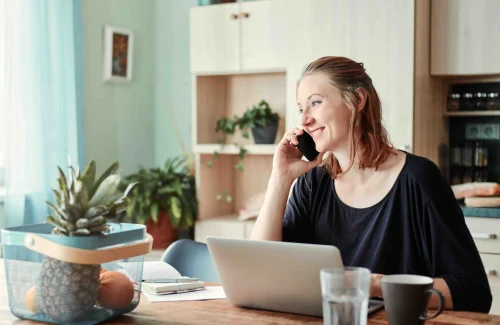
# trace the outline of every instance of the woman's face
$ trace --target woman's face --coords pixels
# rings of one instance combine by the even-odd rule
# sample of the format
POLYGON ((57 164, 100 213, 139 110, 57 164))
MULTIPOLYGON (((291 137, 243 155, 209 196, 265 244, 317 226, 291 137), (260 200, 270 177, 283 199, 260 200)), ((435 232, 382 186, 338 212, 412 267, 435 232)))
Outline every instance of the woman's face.
POLYGON ((341 97, 340 91, 330 83, 328 78, 325 74, 317 73, 304 77, 301 81, 297 90, 297 99, 299 110, 302 114, 301 125, 305 131, 309 133, 313 138, 316 144, 316 150, 320 152, 330 151, 334 152, 341 148, 347 148, 348 144, 349 124, 350 123, 351 111, 346 105, 341 97))

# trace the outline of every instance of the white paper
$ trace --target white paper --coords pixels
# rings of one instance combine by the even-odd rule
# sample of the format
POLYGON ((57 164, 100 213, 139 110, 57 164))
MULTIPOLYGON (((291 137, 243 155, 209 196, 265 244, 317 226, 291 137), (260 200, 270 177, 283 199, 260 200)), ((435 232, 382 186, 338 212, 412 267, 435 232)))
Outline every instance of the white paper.
POLYGON ((143 265, 143 281, 171 278, 181 277, 181 274, 173 267, 169 264, 165 262, 161 261, 146 261, 143 265))
POLYGON ((148 298, 150 302, 162 302, 185 301, 205 300, 222 299, 227 298, 222 287, 223 286, 209 286, 204 290, 194 291, 190 292, 174 294, 162 295, 157 295, 145 292, 142 293, 148 298))

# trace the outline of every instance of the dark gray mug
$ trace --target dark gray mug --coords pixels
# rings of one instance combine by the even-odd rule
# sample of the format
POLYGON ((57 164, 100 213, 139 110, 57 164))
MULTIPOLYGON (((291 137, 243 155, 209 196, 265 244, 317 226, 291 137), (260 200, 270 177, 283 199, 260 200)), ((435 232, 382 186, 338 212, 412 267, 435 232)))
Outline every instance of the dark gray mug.
POLYGON ((429 277, 414 275, 406 275, 392 275, 384 276, 381 281, 384 304, 389 325, 421 325, 427 320, 437 317, 442 311, 445 305, 445 301, 444 297, 440 291, 433 288, 434 280, 429 277), (430 315, 426 315, 429 299, 432 292, 438 296, 440 303, 438 310, 430 315))

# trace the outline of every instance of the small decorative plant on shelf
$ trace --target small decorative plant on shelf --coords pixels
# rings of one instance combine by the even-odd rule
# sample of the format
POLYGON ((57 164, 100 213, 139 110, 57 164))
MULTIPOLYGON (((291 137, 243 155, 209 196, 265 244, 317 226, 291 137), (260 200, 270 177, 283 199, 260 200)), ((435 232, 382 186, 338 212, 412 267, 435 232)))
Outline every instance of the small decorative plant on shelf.
MULTIPOLYGON (((216 127, 215 131, 222 134, 222 138, 218 138, 218 144, 224 147, 228 135, 234 135, 238 128, 241 131, 244 138, 249 139, 248 129, 250 129, 252 133, 255 144, 274 144, 278 128, 278 123, 280 118, 278 114, 273 112, 270 106, 265 100, 261 100, 258 104, 252 106, 252 108, 246 110, 240 118, 236 114, 233 118, 223 117, 216 122, 216 127)), ((234 167, 238 170, 243 171, 243 160, 247 152, 243 145, 236 143, 235 144, 239 149, 239 161, 234 167)), ((219 159, 219 151, 214 151, 214 159, 219 159)), ((209 168, 213 165, 213 161, 206 162, 209 168)))
POLYGON ((153 248, 165 248, 177 239, 178 231, 188 229, 194 225, 198 211, 198 205, 195 185, 194 170, 183 156, 167 159, 163 168, 153 168, 147 169, 140 167, 139 171, 126 177, 128 183, 138 183, 128 195, 130 202, 127 208, 126 214, 127 222, 145 224, 148 232, 153 236, 153 248))
POLYGON ((238 123, 241 129, 245 131, 242 135, 248 137, 247 129, 250 128, 252 132, 253 137, 256 144, 273 144, 276 137, 278 127, 279 115, 273 112, 270 106, 266 101, 263 100, 250 109, 247 109, 243 115, 239 120, 238 123))

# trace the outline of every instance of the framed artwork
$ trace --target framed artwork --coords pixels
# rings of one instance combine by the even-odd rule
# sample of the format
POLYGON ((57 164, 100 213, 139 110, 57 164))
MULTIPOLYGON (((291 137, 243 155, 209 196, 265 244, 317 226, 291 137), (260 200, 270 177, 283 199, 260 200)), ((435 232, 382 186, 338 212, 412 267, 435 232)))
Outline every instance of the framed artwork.
POLYGON ((132 80, 133 56, 133 32, 128 29, 106 25, 104 28, 104 58, 103 63, 104 67, 103 76, 104 82, 126 82, 132 80))

